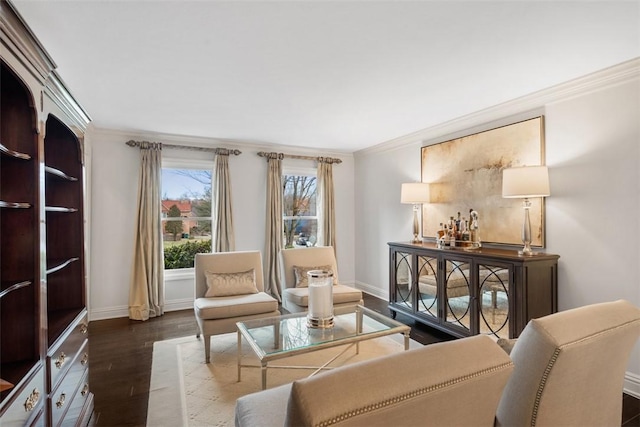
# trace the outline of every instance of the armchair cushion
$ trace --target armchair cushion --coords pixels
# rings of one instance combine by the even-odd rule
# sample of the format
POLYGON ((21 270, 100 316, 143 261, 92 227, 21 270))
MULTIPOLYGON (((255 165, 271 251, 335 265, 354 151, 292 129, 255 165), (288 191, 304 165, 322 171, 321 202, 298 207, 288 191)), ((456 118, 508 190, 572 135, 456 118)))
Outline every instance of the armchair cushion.
MULTIPOLYGON (((323 265, 321 266, 293 266, 295 277, 295 287, 299 288, 300 287, 308 287, 308 277, 307 272, 314 270, 324 270, 329 271, 333 273, 331 265, 323 265)), ((336 283, 334 278, 334 280, 334 286, 336 283)))
POLYGON ((218 273, 205 271, 206 282, 208 289, 204 297, 218 297, 240 295, 259 293, 255 281, 255 271, 253 268, 247 271, 230 273, 218 273))
MULTIPOLYGON (((362 298, 362 294, 360 290, 344 285, 334 285, 332 290, 333 294, 333 301, 334 305, 348 303, 358 304, 362 298)), ((301 307, 308 307, 308 297, 309 293, 307 287, 300 287, 296 288, 286 288, 283 292, 283 298, 292 303, 301 307)))
POLYGON ((278 310, 278 303, 275 299, 263 292, 258 293, 234 296, 211 298, 197 298, 194 303, 194 307, 196 316, 204 320, 211 320, 238 317, 263 313, 270 313, 278 310))

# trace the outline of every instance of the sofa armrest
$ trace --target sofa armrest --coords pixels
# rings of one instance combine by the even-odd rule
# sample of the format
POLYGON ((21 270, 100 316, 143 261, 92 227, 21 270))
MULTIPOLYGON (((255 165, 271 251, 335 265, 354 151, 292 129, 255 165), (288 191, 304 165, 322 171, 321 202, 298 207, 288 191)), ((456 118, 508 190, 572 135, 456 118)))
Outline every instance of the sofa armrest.
POLYGON ((284 426, 287 403, 291 388, 291 384, 286 384, 277 387, 246 395, 240 398, 236 401, 235 414, 235 427, 276 426, 284 426))

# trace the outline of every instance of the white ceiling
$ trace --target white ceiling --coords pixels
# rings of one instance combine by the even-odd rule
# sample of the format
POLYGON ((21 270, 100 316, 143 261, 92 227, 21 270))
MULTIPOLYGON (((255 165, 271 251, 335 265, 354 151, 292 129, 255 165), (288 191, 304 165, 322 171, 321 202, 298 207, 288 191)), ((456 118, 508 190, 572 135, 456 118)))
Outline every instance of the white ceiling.
POLYGON ((175 134, 260 143, 323 148, 351 153, 640 56, 640 1, 282 1, 32 1, 12 1, 57 64, 59 73, 99 128, 175 134))

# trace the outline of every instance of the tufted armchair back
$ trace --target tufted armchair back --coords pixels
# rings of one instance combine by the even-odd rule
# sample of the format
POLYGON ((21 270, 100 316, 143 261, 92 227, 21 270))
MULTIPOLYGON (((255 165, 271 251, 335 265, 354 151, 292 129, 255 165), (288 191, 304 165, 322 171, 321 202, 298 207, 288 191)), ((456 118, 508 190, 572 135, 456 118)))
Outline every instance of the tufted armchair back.
POLYGON ((281 251, 281 261, 284 274, 282 288, 294 288, 296 283, 294 271, 294 266, 315 266, 328 265, 332 267, 334 282, 339 283, 338 269, 334 250, 332 246, 326 246, 322 247, 316 247, 292 249, 285 249, 281 251))

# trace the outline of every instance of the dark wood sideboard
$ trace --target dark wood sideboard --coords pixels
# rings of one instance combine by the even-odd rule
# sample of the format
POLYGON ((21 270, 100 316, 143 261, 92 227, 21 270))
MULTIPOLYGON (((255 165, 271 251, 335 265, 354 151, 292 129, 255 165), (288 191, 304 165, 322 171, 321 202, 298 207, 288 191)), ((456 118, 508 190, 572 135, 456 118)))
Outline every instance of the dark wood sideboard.
POLYGON ((501 338, 517 338, 529 320, 557 312, 557 272, 559 255, 541 253, 531 256, 519 255, 517 251, 484 247, 470 250, 458 249, 438 249, 434 243, 389 243, 389 306, 394 316, 400 313, 457 337, 463 337, 478 334, 489 334, 501 338))

